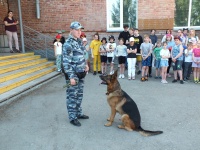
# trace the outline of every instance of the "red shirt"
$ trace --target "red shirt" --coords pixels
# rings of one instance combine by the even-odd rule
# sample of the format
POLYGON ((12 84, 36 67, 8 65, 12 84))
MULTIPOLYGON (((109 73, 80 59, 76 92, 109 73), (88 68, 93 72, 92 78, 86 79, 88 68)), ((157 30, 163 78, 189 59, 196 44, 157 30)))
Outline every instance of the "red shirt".
MULTIPOLYGON (((5 30, 12 32, 17 32, 17 26, 16 25, 12 25, 10 26, 5 26, 5 30)), ((7 21, 9 24, 10 22, 10 24, 15 22, 14 18, 13 17, 11 21, 7 16, 6 18, 5 16, 4 21, 7 21)))

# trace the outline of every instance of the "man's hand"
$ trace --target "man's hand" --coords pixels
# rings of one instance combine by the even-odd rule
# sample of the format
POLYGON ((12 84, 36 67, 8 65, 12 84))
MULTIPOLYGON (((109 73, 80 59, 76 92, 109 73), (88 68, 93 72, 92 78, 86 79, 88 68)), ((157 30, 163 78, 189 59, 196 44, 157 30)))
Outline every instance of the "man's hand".
POLYGON ((76 83, 75 79, 71 78, 70 81, 71 86, 72 85, 76 85, 76 83))
POLYGON ((89 71, 89 67, 90 66, 86 65, 85 70, 85 72, 88 72, 89 71))

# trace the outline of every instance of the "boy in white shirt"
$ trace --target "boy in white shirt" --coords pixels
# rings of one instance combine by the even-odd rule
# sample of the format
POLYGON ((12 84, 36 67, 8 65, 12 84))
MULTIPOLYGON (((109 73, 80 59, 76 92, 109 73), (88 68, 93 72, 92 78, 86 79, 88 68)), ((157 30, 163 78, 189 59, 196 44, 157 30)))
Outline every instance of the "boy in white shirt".
POLYGON ((184 81, 189 80, 191 72, 192 72, 192 62, 193 62, 192 58, 192 54, 193 48, 192 50, 193 44, 192 43, 188 43, 187 48, 184 53, 185 53, 185 57, 184 64, 185 67, 183 75, 185 77, 183 79, 184 81))
POLYGON ((62 43, 60 41, 61 37, 62 36, 58 34, 56 37, 56 42, 54 42, 54 51, 56 59, 56 64, 58 73, 59 72, 61 72, 61 63, 62 49, 62 43))
POLYGON ((116 43, 114 42, 115 40, 113 35, 112 35, 110 36, 109 37, 109 42, 106 47, 107 52, 107 56, 108 62, 110 65, 110 74, 113 74, 114 72, 113 68, 114 70, 114 52, 116 47, 116 43))

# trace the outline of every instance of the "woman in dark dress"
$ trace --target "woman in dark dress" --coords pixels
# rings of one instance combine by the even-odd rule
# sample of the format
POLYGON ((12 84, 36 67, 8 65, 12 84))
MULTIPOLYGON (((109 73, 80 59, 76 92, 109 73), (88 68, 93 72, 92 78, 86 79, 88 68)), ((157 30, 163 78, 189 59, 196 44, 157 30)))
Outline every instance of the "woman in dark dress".
POLYGON ((7 35, 9 47, 10 48, 10 52, 13 53, 14 51, 12 47, 12 39, 14 39, 15 43, 16 52, 20 52, 19 53, 21 52, 19 49, 18 37, 17 32, 17 25, 19 22, 15 19, 13 17, 13 13, 12 11, 8 11, 8 13, 7 17, 4 18, 5 30, 7 35))

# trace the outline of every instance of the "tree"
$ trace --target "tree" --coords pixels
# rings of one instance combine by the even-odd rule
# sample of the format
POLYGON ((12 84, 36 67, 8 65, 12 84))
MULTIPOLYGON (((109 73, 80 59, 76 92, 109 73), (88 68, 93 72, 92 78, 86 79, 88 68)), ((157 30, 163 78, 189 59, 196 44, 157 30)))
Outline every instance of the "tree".
MULTIPOLYGON (((175 26, 188 26, 188 18, 189 8, 189 4, 190 0, 175 0, 176 5, 175 16, 175 26)), ((192 0, 191 17, 190 26, 200 26, 200 5, 199 0, 192 0)))
POLYGON ((113 3, 111 13, 112 15, 113 27, 119 27, 120 21, 120 0, 117 0, 116 5, 116 7, 113 3))
POLYGON ((136 25, 136 1, 134 0, 124 0, 123 3, 123 23, 125 24, 129 24, 130 27, 135 27, 136 25))
POLYGON ((187 26, 188 24, 188 18, 189 4, 189 0, 175 0, 176 9, 175 12, 175 26, 187 26))
POLYGON ((191 21, 190 25, 193 26, 200 26, 200 4, 198 0, 193 0, 192 3, 191 17, 191 21))

